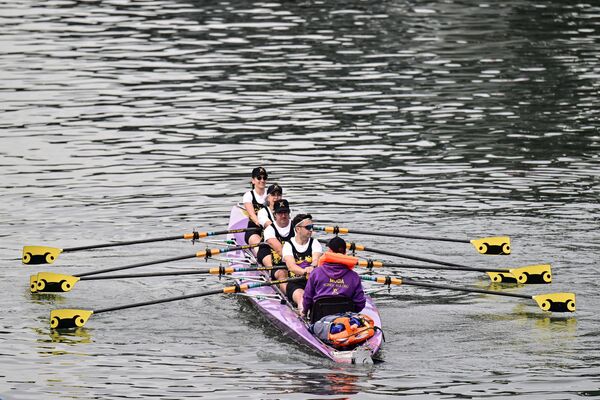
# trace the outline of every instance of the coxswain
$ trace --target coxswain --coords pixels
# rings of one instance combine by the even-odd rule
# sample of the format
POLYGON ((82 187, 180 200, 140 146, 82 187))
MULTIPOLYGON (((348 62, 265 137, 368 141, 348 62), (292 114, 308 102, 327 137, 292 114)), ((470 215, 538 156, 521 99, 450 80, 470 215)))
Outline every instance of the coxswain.
POLYGON ((340 236, 335 236, 328 243, 329 251, 325 252, 319 260, 318 267, 310 275, 303 294, 303 309, 307 314, 312 308, 314 303, 320 298, 328 296, 343 296, 351 299, 354 304, 354 312, 360 312, 365 306, 366 300, 360 276, 353 269, 358 260, 355 257, 345 256, 347 246, 345 241, 340 236))

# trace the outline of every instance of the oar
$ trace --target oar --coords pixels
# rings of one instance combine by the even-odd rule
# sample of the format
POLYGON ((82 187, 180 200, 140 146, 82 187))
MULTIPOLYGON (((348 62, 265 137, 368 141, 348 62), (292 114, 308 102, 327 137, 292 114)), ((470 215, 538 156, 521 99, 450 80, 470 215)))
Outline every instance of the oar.
POLYGON ((137 303, 111 307, 97 310, 69 309, 59 309, 51 311, 50 316, 50 327, 56 329, 83 327, 91 315, 120 310, 157 304, 217 294, 226 294, 246 292, 249 289, 302 280, 305 277, 296 277, 282 280, 277 280, 265 282, 253 282, 216 289, 198 293, 137 303))
POLYGON ((519 282, 515 276, 520 277, 525 280, 523 283, 550 283, 551 279, 550 275, 550 270, 551 266, 549 264, 533 265, 518 268, 506 269, 507 270, 479 267, 468 267, 468 268, 456 266, 425 265, 417 264, 402 264, 390 263, 374 260, 359 260, 356 266, 364 267, 369 269, 374 268, 396 268, 415 269, 438 270, 471 271, 486 272, 495 283, 515 281, 513 282, 519 282), (528 282, 532 275, 537 275, 547 277, 550 281, 540 280, 533 280, 528 282))
POLYGON ((311 225, 315 231, 322 231, 334 234, 348 234, 352 233, 359 234, 379 236, 405 238, 411 239, 467 243, 471 243, 477 250, 480 254, 497 255, 507 255, 511 253, 510 242, 509 236, 502 236, 488 237, 473 239, 448 238, 424 236, 412 235, 396 233, 389 233, 378 231, 368 231, 343 228, 336 226, 323 226, 311 225))
POLYGON ((146 262, 133 264, 119 267, 115 267, 73 275, 74 276, 45 272, 41 272, 30 277, 30 288, 31 292, 64 292, 69 291, 80 278, 104 273, 123 270, 175 261, 197 257, 200 258, 208 258, 214 255, 222 253, 247 249, 259 246, 260 243, 252 245, 232 246, 222 248, 208 249, 193 254, 146 262))
POLYGON ((57 259, 59 254, 65 252, 71 252, 111 247, 139 244, 180 239, 195 240, 206 237, 224 234, 245 232, 260 229, 258 228, 244 228, 242 229, 237 229, 221 231, 203 232, 198 232, 186 233, 182 235, 170 236, 155 238, 142 239, 130 241, 115 242, 102 244, 65 248, 64 249, 45 246, 24 246, 22 256, 22 264, 51 264, 57 259))
MULTIPOLYGON (((346 247, 352 251, 365 251, 430 263, 446 266, 438 269, 474 271, 481 272, 486 272, 493 282, 517 282, 522 284, 551 283, 552 279, 550 264, 543 264, 526 266, 515 268, 485 268, 473 267, 460 264, 454 263, 395 252, 367 247, 353 242, 349 242, 346 247)), ((436 269, 435 268, 423 266, 418 268, 436 269)), ((319 239, 320 242, 327 243, 326 239, 319 239)))
POLYGON ((392 284, 397 285, 403 285, 401 284, 432 288, 443 289, 466 292, 487 294, 494 295, 521 298, 535 300, 539 307, 544 311, 561 312, 576 312, 575 293, 555 293, 535 295, 528 295, 512 293, 473 288, 458 287, 456 286, 417 281, 409 279, 386 276, 379 276, 361 275, 361 279, 388 285, 392 284))
POLYGON ((286 266, 264 267, 225 267, 221 266, 203 270, 189 270, 160 272, 136 274, 106 275, 97 275, 80 277, 53 273, 40 273, 44 275, 38 274, 38 280, 42 279, 47 282, 61 282, 61 285, 47 285, 56 290, 49 290, 45 288, 41 290, 36 288, 36 292, 48 291, 61 292, 66 292, 72 290, 76 282, 80 281, 97 280, 122 279, 152 277, 192 275, 199 275, 210 274, 222 276, 238 272, 261 271, 266 271, 282 269, 286 269, 286 266))

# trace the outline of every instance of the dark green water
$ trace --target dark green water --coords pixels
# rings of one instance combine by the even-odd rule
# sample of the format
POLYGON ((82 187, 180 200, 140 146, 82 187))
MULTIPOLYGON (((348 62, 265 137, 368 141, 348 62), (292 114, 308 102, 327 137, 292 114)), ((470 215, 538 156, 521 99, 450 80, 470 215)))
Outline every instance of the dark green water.
MULTIPOLYGON (((184 398, 337 398, 518 398, 560 399, 600 395, 598 292, 600 161, 599 111, 600 107, 599 6, 592 2, 547 2, 395 1, 210 2, 192 1, 35 1, 0 1, 0 169, 2 201, 0 208, 0 395, 1 399, 184 398), (248 188, 248 174, 256 165, 265 165, 273 181, 280 183, 295 212, 310 211, 317 222, 359 229, 466 238, 510 234, 514 253, 508 257, 482 257, 467 245, 353 236, 361 244, 476 266, 504 268, 551 262, 554 276, 552 285, 497 286, 478 273, 402 270, 403 276, 518 293, 576 292, 576 314, 545 314, 532 301, 406 286, 376 294, 387 340, 380 363, 370 367, 336 366, 285 339, 241 299, 213 297, 93 316, 83 330, 58 334, 48 328, 49 311, 56 308, 98 308, 194 292, 224 284, 215 277, 81 282, 70 294, 30 295, 28 276, 41 270, 71 274, 196 252, 206 245, 176 242, 65 254, 52 266, 23 266, 19 260, 22 246, 38 244, 67 247, 224 228, 231 208, 248 188)), ((205 261, 193 260, 146 268, 153 271, 201 266, 205 261)))

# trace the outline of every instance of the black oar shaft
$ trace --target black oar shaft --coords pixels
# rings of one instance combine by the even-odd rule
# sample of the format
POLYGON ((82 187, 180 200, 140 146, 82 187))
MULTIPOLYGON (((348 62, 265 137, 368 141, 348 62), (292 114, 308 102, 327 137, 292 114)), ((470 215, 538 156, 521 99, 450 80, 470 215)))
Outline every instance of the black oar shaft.
POLYGON ((185 237, 182 235, 178 235, 176 236, 170 236, 157 238, 143 239, 128 241, 109 243, 85 246, 73 247, 62 249, 63 252, 69 252, 85 250, 104 248, 111 247, 131 245, 138 244, 156 242, 163 241, 167 241, 179 239, 183 239, 185 237))
POLYGON ((152 265, 174 261, 193 258, 196 257, 196 253, 191 255, 187 255, 158 260, 140 263, 133 264, 124 266, 110 268, 78 274, 74 276, 81 277, 99 274, 103 273, 135 268, 139 267, 152 265))
MULTIPOLYGON (((427 265, 409 264, 411 265, 388 263, 382 263, 382 267, 396 268, 419 269, 427 269, 446 270, 461 271, 466 269, 464 267, 450 266, 437 266, 427 265)), ((470 267, 469 269, 470 271, 489 272, 499 272, 499 270, 497 269, 478 267, 470 267)))
POLYGON ((428 236, 412 235, 393 233, 380 232, 376 232, 357 230, 351 229, 353 230, 349 230, 349 233, 353 233, 360 234, 377 236, 392 237, 412 239, 426 240, 439 241, 453 242, 462 243, 470 243, 470 241, 466 239, 446 238, 432 237, 428 236))
POLYGON ((180 260, 206 256, 207 258, 213 255, 233 251, 242 250, 258 246, 259 244, 254 245, 247 245, 235 246, 218 249, 209 249, 190 255, 181 256, 158 260, 134 264, 118 267, 109 268, 75 275, 74 276, 81 278, 81 277, 94 275, 103 273, 135 268, 144 266, 155 265, 157 264, 180 260))
POLYGON ((75 251, 95 249, 111 247, 131 245, 173 240, 182 239, 188 239, 197 240, 204 237, 212 236, 231 233, 237 233, 256 230, 260 228, 250 227, 252 228, 244 228, 229 230, 202 232, 193 231, 193 233, 189 233, 172 236, 153 238, 140 239, 128 241, 115 242, 102 244, 73 247, 62 249, 62 252, 71 252, 75 251))
POLYGON ((334 227, 328 226, 326 227, 314 226, 314 230, 319 230, 335 234, 360 234, 378 236, 391 237, 426 240, 441 241, 464 243, 470 243, 469 239, 448 238, 434 237, 430 236, 412 235, 396 233, 373 231, 367 231, 354 229, 342 228, 335 226, 334 227))
POLYGON ((263 282, 253 282, 245 284, 222 288, 198 293, 191 294, 168 298, 154 300, 143 302, 111 307, 93 311, 94 314, 145 306, 181 300, 206 296, 215 294, 226 293, 238 293, 246 290, 249 288, 253 288, 297 281, 304 279, 304 277, 295 277, 282 280, 263 282))
POLYGON ((186 271, 168 272, 158 272, 152 273, 132 274, 110 275, 103 275, 95 276, 97 275, 83 277, 79 280, 101 280, 118 279, 139 278, 148 277, 171 276, 175 276, 197 274, 211 274, 212 272, 208 270, 184 270, 186 271))
MULTIPOLYGON (((229 273, 229 267, 216 267, 209 270, 187 270, 168 272, 160 272, 136 274, 131 274, 90 276, 81 278, 80 280, 98 280, 117 279, 140 278, 149 277, 172 276, 191 275, 214 274, 224 275, 229 273)), ((284 269, 288 267, 282 266, 274 266, 276 267, 246 268, 235 269, 233 272, 241 272, 262 271, 284 269)))
POLYGON ((445 289, 459 291, 478 293, 496 295, 529 299, 532 299, 532 296, 525 295, 521 294, 511 293, 481 289, 460 287, 450 285, 430 283, 428 282, 423 282, 400 278, 404 284, 418 286, 434 288, 445 289))
POLYGON ((377 253, 387 255, 424 262, 451 267, 454 267, 458 270, 467 270, 481 272, 509 272, 509 270, 504 268, 492 269, 488 269, 468 266, 460 264, 439 260, 432 259, 418 256, 405 254, 379 249, 372 248, 364 246, 357 245, 354 243, 350 243, 349 246, 351 251, 354 246, 359 247, 363 250, 369 252, 377 253))
POLYGON ((224 288, 199 293, 191 294, 168 298, 162 299, 153 300, 144 302, 136 303, 125 305, 106 308, 98 310, 94 310, 94 314, 119 310, 157 304, 187 299, 197 297, 201 297, 215 294, 224 293, 224 288))

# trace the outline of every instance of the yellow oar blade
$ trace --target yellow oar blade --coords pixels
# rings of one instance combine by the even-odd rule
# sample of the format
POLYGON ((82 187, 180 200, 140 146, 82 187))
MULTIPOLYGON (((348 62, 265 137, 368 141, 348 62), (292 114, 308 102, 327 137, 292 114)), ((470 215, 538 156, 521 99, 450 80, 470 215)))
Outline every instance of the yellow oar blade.
POLYGON ((48 272, 41 272, 37 274, 37 287, 36 292, 68 292, 73 288, 75 284, 81 278, 73 276, 48 272))
POLYGON ((516 283, 517 281, 516 277, 511 273, 509 272, 486 272, 487 274, 493 282, 498 283, 516 283))
POLYGON ((62 249, 44 246, 23 246, 22 261, 23 264, 50 264, 54 262, 58 256, 62 251, 62 249))
POLYGON ((540 284, 548 284, 552 282, 551 264, 541 264, 539 265, 533 265, 509 269, 509 272, 487 272, 488 275, 493 282, 500 283, 540 284))
POLYGON ((552 282, 551 265, 549 264, 542 264, 538 265, 534 265, 526 266, 518 268, 510 269, 510 271, 517 281, 518 283, 527 284, 534 284, 539 283, 544 284, 548 284, 552 282))
POLYGON ((37 292, 37 274, 33 274, 35 275, 30 275, 30 289, 31 293, 33 293, 37 292))
POLYGON ((90 310, 66 309, 59 309, 51 311, 50 318, 50 324, 51 328, 56 329, 72 328, 81 327, 86 323, 89 318, 94 312, 90 310))
POLYGON ((532 297, 537 303, 541 309, 545 311, 560 312, 575 312, 576 310, 575 293, 552 293, 548 294, 536 295, 532 297))
POLYGON ((477 239, 473 239, 469 242, 476 248, 478 252, 482 254, 495 255, 506 255, 510 254, 511 250, 510 243, 510 238, 507 236, 499 236, 495 237, 489 237, 477 239))

